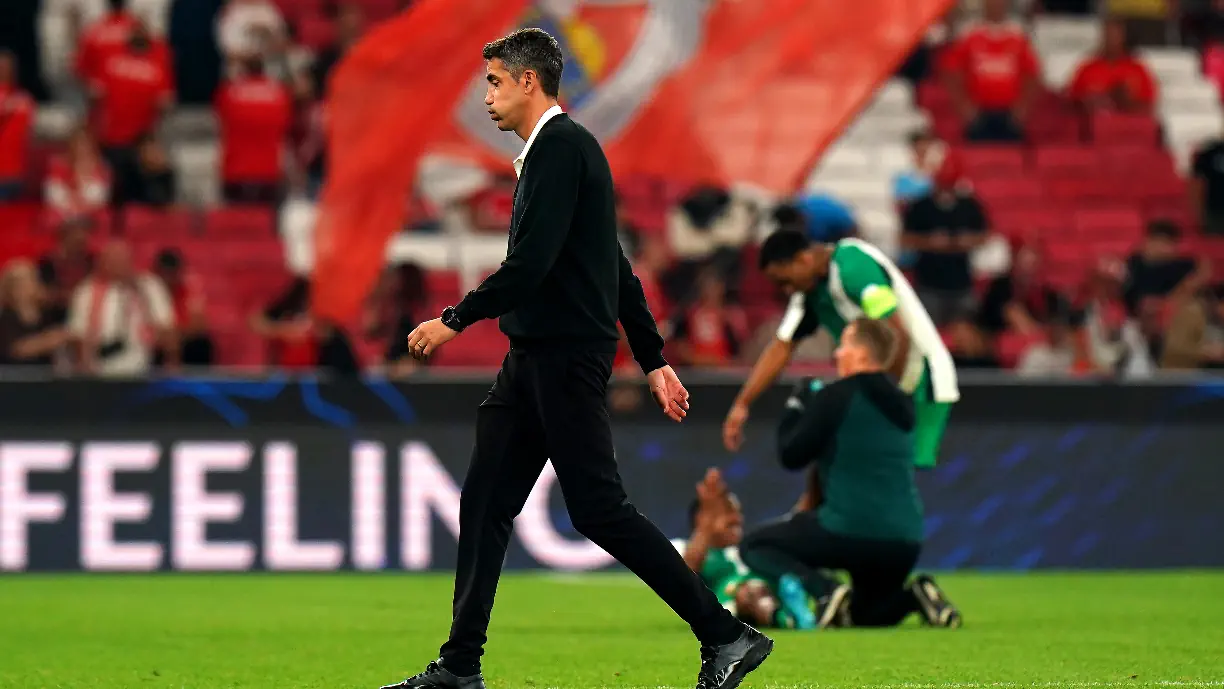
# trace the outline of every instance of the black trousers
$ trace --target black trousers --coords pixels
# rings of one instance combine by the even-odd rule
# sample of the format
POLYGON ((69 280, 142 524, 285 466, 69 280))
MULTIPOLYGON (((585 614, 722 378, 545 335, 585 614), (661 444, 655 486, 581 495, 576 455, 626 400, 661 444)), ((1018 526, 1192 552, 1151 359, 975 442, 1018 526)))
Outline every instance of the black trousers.
POLYGON ((574 528, 629 568, 686 621, 703 644, 718 645, 736 640, 742 627, 720 604, 662 533, 628 501, 617 468, 605 398, 614 354, 567 350, 526 350, 511 349, 488 395, 477 410, 475 445, 462 489, 457 565, 451 633, 440 652, 443 665, 454 674, 467 675, 477 672, 514 518, 519 514, 546 461, 551 459, 574 528))
POLYGON ((741 559, 752 569, 771 578, 792 574, 800 577, 809 593, 819 598, 831 592, 838 582, 822 570, 844 570, 849 574, 853 588, 849 614, 854 626, 877 627, 898 625, 908 614, 920 611, 918 600, 905 584, 920 555, 921 544, 905 541, 866 539, 833 534, 821 526, 815 512, 802 512, 762 526, 746 534, 740 546, 741 559))

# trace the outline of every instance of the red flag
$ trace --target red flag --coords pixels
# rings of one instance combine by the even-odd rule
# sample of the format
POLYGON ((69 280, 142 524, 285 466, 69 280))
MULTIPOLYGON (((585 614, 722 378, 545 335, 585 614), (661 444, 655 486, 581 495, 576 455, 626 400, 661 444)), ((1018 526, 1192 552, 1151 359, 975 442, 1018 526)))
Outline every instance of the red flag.
POLYGON ((659 88, 652 102, 629 129, 606 147, 617 174, 639 174, 727 184, 742 180, 785 194, 800 186, 822 151, 834 140, 919 41, 930 24, 948 10, 951 0, 772 0, 768 2, 718 2, 707 16, 702 44, 690 60, 659 88))
POLYGON ((339 323, 351 321, 384 265, 388 241, 401 228, 420 157, 450 119, 456 103, 482 65, 480 54, 484 44, 512 30, 528 0, 420 0, 406 13, 380 25, 354 47, 338 67, 329 85, 326 108, 329 122, 328 171, 314 234, 315 254, 312 308, 317 316, 339 323))

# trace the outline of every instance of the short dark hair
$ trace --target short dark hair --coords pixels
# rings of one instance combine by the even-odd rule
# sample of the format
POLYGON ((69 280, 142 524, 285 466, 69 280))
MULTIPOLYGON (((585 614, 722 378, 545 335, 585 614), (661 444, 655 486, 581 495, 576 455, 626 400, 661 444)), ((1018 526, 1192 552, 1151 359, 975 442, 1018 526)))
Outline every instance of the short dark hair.
POLYGON ((108 6, 112 12, 119 12, 125 10, 128 4, 127 0, 108 0, 108 6))
POLYGON ((1150 222, 1147 228, 1147 236, 1150 238, 1160 238, 1175 241, 1179 239, 1181 234, 1177 224, 1172 221, 1163 219, 1158 219, 1150 222))
POLYGON ((791 261, 799 254, 810 247, 811 241, 804 233, 793 229, 780 229, 769 235, 760 247, 758 262, 760 270, 764 270, 772 265, 791 261))
POLYGON ((485 45, 482 54, 485 60, 499 59, 503 62, 513 78, 518 81, 526 70, 533 70, 538 76, 541 88, 547 96, 554 98, 558 97, 561 78, 564 66, 563 56, 558 43, 551 35, 539 28, 523 28, 485 45))
POLYGON ((885 321, 861 317, 849 324, 853 327, 852 339, 867 350, 874 363, 886 367, 891 364, 897 348, 897 336, 892 327, 885 321))

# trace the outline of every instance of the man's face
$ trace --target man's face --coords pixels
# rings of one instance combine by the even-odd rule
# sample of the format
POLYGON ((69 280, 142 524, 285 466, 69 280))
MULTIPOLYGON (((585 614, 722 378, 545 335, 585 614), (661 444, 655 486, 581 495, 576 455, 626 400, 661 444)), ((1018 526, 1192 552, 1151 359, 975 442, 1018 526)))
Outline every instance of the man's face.
POLYGON ((793 260, 773 263, 764 268, 765 275, 788 296, 797 292, 805 292, 814 288, 819 277, 816 269, 815 262, 810 252, 800 252, 793 260))
POLYGON ((743 516, 742 509, 737 497, 733 494, 728 494, 725 499, 727 500, 726 509, 727 518, 718 524, 718 531, 713 534, 714 546, 722 548, 739 545, 743 536, 743 516))
POLYGON ((501 60, 496 58, 487 62, 486 77, 488 84, 485 101, 491 118, 501 131, 515 131, 523 119, 529 101, 525 89, 526 80, 521 77, 516 81, 501 60))

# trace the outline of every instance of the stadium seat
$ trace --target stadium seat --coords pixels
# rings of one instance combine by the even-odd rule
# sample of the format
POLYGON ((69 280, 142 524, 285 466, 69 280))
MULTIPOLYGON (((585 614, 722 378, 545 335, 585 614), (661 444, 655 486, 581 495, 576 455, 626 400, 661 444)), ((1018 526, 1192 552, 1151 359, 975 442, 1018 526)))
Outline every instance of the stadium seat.
POLYGON ((1114 240, 1133 241, 1141 236, 1143 228, 1141 216, 1135 208, 1120 208, 1082 209, 1074 212, 1072 227, 1077 239, 1086 240, 1114 240))
POLYGON ((250 238, 267 238, 276 236, 276 225, 274 212, 270 208, 252 207, 229 207, 209 211, 204 217, 204 235, 210 239, 233 238, 245 239, 250 238))
POLYGON ((1045 195, 1044 186, 1037 180, 1025 177, 1004 177, 1002 178, 977 180, 974 184, 977 194, 988 206, 992 210, 1014 208, 1031 208, 1042 201, 1045 195))
POLYGON ((428 298, 444 301, 449 305, 462 293, 460 276, 456 271, 448 270, 431 270, 425 273, 425 290, 428 298))
POLYGON ((1155 147, 1159 145, 1159 124, 1151 116, 1104 112, 1093 115, 1090 125, 1092 140, 1098 144, 1108 145, 1119 144, 1155 147))
POLYGON ((1095 174, 1100 170, 1100 156, 1095 148, 1080 146, 1058 145, 1050 145, 1037 148, 1034 153, 1034 165, 1039 175, 1046 178, 1057 177, 1076 177, 1095 174))
POLYGON ((960 151, 967 175, 975 179, 984 177, 1009 175, 1018 176, 1023 174, 1025 164, 1023 150, 1017 146, 968 146, 960 151))
POLYGON ((133 242, 157 240, 171 242, 188 238, 193 234, 195 218, 190 212, 179 210, 165 210, 142 206, 128 206, 122 212, 116 228, 124 237, 133 242))
POLYGON ((334 22, 320 15, 310 14, 300 14, 296 23, 299 41, 302 45, 315 51, 327 48, 334 44, 336 37, 336 28, 334 22))

